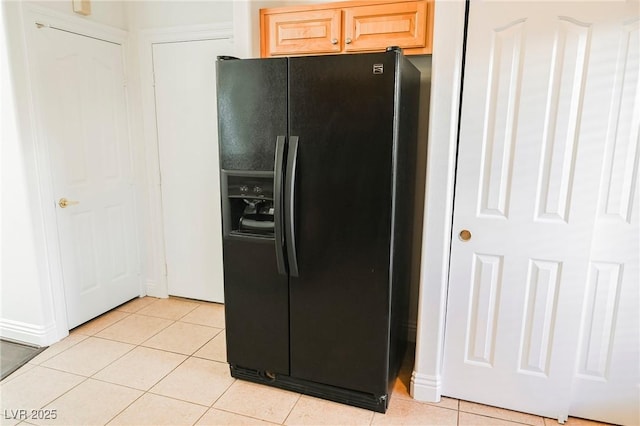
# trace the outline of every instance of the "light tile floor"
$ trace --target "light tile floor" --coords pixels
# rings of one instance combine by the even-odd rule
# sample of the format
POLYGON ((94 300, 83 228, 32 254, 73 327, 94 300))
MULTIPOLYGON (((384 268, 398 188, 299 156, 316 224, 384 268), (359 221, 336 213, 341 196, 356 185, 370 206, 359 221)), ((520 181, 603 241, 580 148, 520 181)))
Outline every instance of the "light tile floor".
MULTIPOLYGON (((416 402, 409 396, 408 389, 413 360, 407 360, 396 383, 388 411, 385 415, 282 390, 233 379, 226 364, 224 310, 222 305, 177 298, 161 299, 146 297, 131 301, 73 330, 68 337, 53 345, 0 383, 1 425, 50 425, 274 425, 511 425, 554 426, 559 424, 554 420, 444 397, 436 404, 416 402), (56 419, 32 418, 32 414, 56 419)), ((571 418, 566 424, 570 426, 593 426, 599 423, 571 418)))

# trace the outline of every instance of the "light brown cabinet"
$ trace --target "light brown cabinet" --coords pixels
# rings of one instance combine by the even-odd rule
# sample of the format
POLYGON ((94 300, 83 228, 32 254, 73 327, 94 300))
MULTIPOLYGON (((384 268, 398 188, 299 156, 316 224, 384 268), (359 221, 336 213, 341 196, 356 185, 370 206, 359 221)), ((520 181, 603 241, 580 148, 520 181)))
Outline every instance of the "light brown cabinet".
POLYGON ((390 46, 398 46, 403 48, 405 54, 428 54, 432 52, 433 0, 394 1, 375 0, 371 1, 356 1, 264 9, 260 9, 261 57, 296 55, 353 53, 360 52, 383 51, 390 46))

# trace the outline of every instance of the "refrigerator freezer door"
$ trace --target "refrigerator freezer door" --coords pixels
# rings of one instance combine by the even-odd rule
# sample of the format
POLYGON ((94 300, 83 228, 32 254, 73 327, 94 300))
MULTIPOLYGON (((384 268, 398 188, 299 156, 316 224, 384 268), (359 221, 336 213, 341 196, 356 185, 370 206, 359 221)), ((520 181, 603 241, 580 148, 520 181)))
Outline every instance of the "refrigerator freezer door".
POLYGON ((287 134, 287 60, 283 58, 262 60, 226 60, 217 62, 218 79, 217 84, 219 137, 220 141, 220 161, 222 169, 233 170, 274 171, 275 146, 277 136, 287 134))
POLYGON ((290 136, 299 136, 295 198, 296 249, 299 277, 290 277, 290 328, 291 376, 316 382, 379 395, 386 395, 389 351, 390 255, 393 175, 395 70, 397 55, 390 53, 368 55, 289 58, 289 98, 290 136))
POLYGON ((289 374, 288 300, 287 277, 278 274, 277 270, 273 240, 263 239, 240 239, 228 238, 223 241, 224 259, 227 360, 231 365, 282 374, 289 374))
POLYGON ((287 131, 287 59, 265 60, 225 60, 217 62, 220 158, 223 182, 227 182, 226 176, 232 177, 241 183, 223 189, 223 217, 225 233, 223 240, 225 307, 227 335, 227 358, 232 367, 241 367, 285 375, 289 373, 289 353, 288 276, 277 273, 284 268, 284 251, 277 252, 277 238, 282 245, 280 188, 263 188, 258 179, 277 180, 281 186, 282 175, 274 173, 277 144, 281 162, 284 156, 284 144, 287 131), (274 215, 273 223, 261 222, 256 225, 270 226, 271 235, 252 235, 260 232, 232 233, 234 229, 249 231, 257 226, 237 222, 243 220, 242 213, 263 194, 272 193, 265 201, 272 201, 277 212, 263 211, 264 216, 274 215), (256 184, 243 184, 242 179, 256 184))

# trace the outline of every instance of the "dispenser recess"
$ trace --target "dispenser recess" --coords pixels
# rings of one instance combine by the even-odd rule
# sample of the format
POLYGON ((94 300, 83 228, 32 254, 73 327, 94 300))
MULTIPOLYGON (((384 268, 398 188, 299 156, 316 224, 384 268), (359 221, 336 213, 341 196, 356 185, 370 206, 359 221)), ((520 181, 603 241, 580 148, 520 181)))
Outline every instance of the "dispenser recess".
POLYGON ((222 210, 225 236, 268 238, 273 239, 274 233, 273 172, 237 171, 222 170, 221 176, 223 203, 222 210))

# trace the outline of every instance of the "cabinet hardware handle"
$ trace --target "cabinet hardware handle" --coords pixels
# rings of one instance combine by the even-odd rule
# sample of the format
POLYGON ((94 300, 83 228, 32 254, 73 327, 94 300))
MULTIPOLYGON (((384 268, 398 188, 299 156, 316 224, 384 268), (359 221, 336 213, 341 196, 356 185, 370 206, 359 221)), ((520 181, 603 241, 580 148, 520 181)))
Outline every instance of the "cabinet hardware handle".
POLYGON ((346 38, 345 42, 346 44, 350 44, 352 43, 352 39, 350 38, 346 38))

